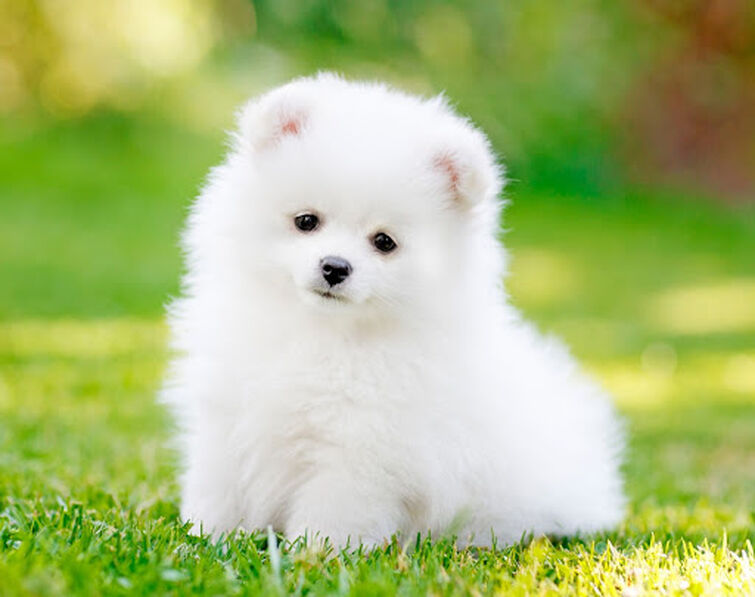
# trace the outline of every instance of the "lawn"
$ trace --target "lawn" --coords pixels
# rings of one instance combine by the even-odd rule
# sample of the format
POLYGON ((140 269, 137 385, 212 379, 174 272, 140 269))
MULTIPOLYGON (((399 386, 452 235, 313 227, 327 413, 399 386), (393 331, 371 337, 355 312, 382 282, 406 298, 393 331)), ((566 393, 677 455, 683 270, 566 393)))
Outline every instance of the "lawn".
POLYGON ((447 542, 395 542, 373 553, 323 554, 266 534, 234 536, 217 543, 189 535, 178 519, 177 462, 167 447, 171 421, 154 399, 166 359, 163 305, 176 290, 181 265, 176 240, 185 209, 206 171, 222 154, 224 142, 150 120, 101 115, 31 131, 6 122, 0 132, 0 595, 131 593, 472 594, 508 591, 514 594, 565 592, 602 595, 755 593, 754 517, 755 491, 755 211, 751 208, 727 208, 644 193, 604 197, 561 197, 520 185, 512 187, 504 225, 513 260, 508 286, 514 301, 543 328, 564 337, 588 369, 612 392, 627 423, 630 441, 625 466, 630 505, 625 523, 610 535, 552 542, 542 539, 493 550, 458 550, 447 542))

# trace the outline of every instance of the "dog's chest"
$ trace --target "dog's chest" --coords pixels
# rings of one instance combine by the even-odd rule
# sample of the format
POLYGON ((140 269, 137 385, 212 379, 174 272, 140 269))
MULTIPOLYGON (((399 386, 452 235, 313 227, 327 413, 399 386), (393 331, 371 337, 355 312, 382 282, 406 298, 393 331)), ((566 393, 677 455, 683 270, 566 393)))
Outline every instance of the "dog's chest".
POLYGON ((395 429, 405 426, 418 409, 423 397, 437 393, 436 384, 428 375, 428 369, 395 351, 351 349, 310 351, 299 349, 275 373, 271 366, 257 380, 255 401, 261 401, 272 420, 269 429, 279 440, 309 444, 313 442, 338 443, 360 443, 368 437, 378 438, 384 435, 386 429, 395 429))
MULTIPOLYGON (((409 351, 399 346, 374 346, 364 347, 349 345, 336 346, 325 344, 314 346, 294 346, 289 349, 285 359, 278 360, 275 385, 285 394, 281 397, 294 408, 334 405, 339 406, 402 402, 420 387, 429 383, 428 369, 417 350, 409 351)), ((269 372, 276 369, 274 365, 265 369, 269 372)))

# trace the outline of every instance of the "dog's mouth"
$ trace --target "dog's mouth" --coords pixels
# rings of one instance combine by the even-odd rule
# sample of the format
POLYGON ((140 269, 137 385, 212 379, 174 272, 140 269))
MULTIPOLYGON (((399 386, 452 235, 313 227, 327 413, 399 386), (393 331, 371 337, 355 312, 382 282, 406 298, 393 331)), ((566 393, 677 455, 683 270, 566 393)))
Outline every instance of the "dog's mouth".
POLYGON ((316 288, 312 291, 327 301, 340 302, 347 302, 347 299, 341 295, 335 294, 327 290, 324 290, 316 288))

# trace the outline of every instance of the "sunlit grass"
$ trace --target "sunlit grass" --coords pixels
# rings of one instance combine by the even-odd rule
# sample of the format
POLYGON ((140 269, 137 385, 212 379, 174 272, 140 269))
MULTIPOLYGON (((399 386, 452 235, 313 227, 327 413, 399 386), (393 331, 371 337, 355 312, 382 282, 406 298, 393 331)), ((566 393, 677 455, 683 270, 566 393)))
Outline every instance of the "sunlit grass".
POLYGON ((574 294, 580 283, 577 264, 566 256, 557 252, 531 248, 524 248, 516 252, 512 261, 509 288, 519 299, 530 305, 546 305, 561 302, 566 297, 574 294))
POLYGON ((626 406, 646 406, 659 405, 674 399, 682 399, 686 396, 710 394, 731 400, 742 400, 755 405, 755 353, 739 352, 690 355, 678 363, 674 352, 664 353, 662 359, 653 360, 647 355, 660 347, 672 348, 665 344, 652 344, 644 351, 639 359, 606 361, 595 367, 595 371, 612 393, 626 406))
POLYGON ((755 277, 720 281, 716 283, 667 289, 651 300, 649 306, 649 315, 654 325, 661 329, 672 333, 693 334, 739 331, 755 333, 755 277))
POLYGON ((514 590, 522 594, 564 589, 590 594, 639 594, 651 590, 715 594, 755 590, 751 538, 752 518, 748 505, 755 501, 752 419, 737 428, 731 412, 712 410, 701 422, 689 407, 684 395, 700 379, 709 381, 695 391, 727 400, 735 397, 726 385, 726 356, 705 356, 716 376, 700 365, 700 357, 674 356, 658 345, 639 357, 588 362, 600 380, 616 392, 625 413, 648 407, 646 394, 616 382, 615 370, 620 367, 627 380, 662 376, 670 389, 656 397, 659 415, 646 424, 639 417, 630 425, 643 437, 631 449, 628 485, 634 501, 624 526, 596 542, 568 541, 554 544, 542 540, 492 553, 459 552, 445 544, 415 548, 400 542, 370 557, 347 555, 332 559, 283 543, 283 569, 276 581, 264 537, 253 541, 240 536, 218 546, 189 536, 177 520, 177 493, 172 457, 165 445, 168 434, 167 418, 152 398, 165 360, 165 327, 160 319, 20 320, 0 325, 0 451, 2 462, 0 533, 4 539, 0 575, 18 591, 87 592, 101 586, 114 590, 164 590, 180 586, 204 590, 244 590, 251 593, 308 587, 316 591, 359 593, 370 588, 387 595, 398 587, 418 595, 428 591, 514 590), (665 422, 668 417, 714 437, 687 440, 665 422), (652 488, 653 481, 672 485, 685 497, 678 503, 652 488))

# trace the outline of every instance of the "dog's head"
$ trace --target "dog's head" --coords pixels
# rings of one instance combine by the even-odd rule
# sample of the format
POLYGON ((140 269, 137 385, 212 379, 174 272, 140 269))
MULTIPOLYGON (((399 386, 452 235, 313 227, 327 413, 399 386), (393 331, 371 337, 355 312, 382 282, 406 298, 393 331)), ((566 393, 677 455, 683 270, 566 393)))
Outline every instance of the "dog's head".
POLYGON ((384 310, 411 303, 420 308, 465 284, 478 267, 476 246, 493 238, 496 227, 501 176, 485 137, 467 121, 454 114, 442 98, 423 100, 376 84, 350 83, 329 74, 292 82, 248 103, 241 114, 235 152, 229 163, 244 192, 236 197, 234 230, 249 262, 280 295, 280 301, 293 296, 311 306, 328 310, 384 310))

